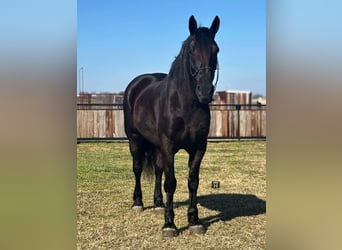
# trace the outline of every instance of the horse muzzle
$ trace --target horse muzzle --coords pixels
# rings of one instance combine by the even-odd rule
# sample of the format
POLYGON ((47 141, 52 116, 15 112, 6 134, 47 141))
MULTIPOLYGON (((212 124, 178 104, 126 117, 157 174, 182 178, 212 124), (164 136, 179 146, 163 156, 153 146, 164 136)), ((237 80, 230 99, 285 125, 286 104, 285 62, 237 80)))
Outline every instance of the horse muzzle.
POLYGON ((202 104, 207 104, 211 102, 213 98, 214 88, 214 87, 212 84, 204 86, 201 86, 199 83, 196 87, 195 92, 199 102, 202 104))

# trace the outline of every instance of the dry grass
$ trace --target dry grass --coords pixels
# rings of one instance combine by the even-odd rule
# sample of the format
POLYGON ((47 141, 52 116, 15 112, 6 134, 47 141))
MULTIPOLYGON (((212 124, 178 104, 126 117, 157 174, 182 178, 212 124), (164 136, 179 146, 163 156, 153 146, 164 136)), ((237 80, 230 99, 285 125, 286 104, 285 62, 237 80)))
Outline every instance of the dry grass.
POLYGON ((187 201, 188 197, 187 180, 187 154, 181 150, 176 156, 176 176, 178 183, 175 195, 175 223, 180 230, 180 236, 170 239, 161 239, 161 229, 164 219, 162 214, 156 214, 153 210, 153 184, 147 179, 142 179, 143 199, 146 208, 143 213, 138 214, 131 211, 134 180, 131 168, 131 159, 126 142, 106 143, 82 143, 77 146, 78 185, 77 192, 77 225, 78 229, 77 244, 77 249, 211 249, 265 249, 266 208, 266 162, 265 151, 266 143, 262 141, 245 141, 241 142, 210 142, 201 167, 198 205, 200 218, 208 230, 204 235, 190 235, 187 229, 187 201), (220 180, 220 189, 211 188, 211 180, 220 180))

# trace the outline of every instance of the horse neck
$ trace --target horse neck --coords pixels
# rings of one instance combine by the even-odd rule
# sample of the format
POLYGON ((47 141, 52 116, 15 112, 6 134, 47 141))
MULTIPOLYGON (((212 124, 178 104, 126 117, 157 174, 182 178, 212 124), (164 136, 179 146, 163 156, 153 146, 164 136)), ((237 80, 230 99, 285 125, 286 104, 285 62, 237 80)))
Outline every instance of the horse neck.
POLYGON ((195 83, 190 73, 189 66, 190 68, 189 55, 188 51, 186 48, 186 41, 183 46, 179 54, 175 59, 172 65, 168 75, 168 92, 171 93, 177 91, 178 95, 184 96, 187 100, 191 101, 196 99, 194 88, 195 83))

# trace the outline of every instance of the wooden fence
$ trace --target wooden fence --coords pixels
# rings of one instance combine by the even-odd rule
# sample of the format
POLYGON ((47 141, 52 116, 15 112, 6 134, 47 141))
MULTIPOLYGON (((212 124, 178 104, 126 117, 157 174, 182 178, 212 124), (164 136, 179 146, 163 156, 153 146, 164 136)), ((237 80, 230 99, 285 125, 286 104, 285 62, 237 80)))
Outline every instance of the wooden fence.
POLYGON ((266 105, 237 105, 231 104, 229 105, 220 104, 216 105, 211 105, 211 122, 209 136, 211 138, 266 138, 266 105))
MULTIPOLYGON (((231 104, 227 105, 223 104, 210 105, 211 113, 211 123, 210 127, 209 138, 226 139, 242 139, 246 138, 251 139, 266 139, 266 105, 235 105, 231 104)), ((105 140, 126 139, 126 135, 124 129, 124 121, 122 105, 114 104, 78 104, 77 113, 77 140, 105 140)))

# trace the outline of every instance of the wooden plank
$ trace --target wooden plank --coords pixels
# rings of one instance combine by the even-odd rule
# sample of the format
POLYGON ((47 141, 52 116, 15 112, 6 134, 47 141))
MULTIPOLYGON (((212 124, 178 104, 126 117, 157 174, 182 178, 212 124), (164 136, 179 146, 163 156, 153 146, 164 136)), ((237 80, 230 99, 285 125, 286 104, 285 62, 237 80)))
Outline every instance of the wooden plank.
POLYGON ((258 132, 259 128, 258 130, 259 125, 257 117, 258 111, 250 111, 251 115, 251 122, 252 124, 251 129, 250 136, 257 136, 258 134, 258 132))
POLYGON ((212 137, 216 136, 216 111, 212 110, 210 110, 211 118, 209 133, 209 136, 212 137))
POLYGON ((81 138, 82 136, 82 122, 83 120, 81 116, 82 115, 81 110, 77 110, 77 128, 76 135, 77 133, 77 138, 81 138))
POLYGON ((124 128, 124 117, 123 110, 115 110, 113 111, 114 115, 114 129, 115 127, 114 133, 114 137, 126 137, 125 131, 124 128))
POLYGON ((247 136, 252 136, 253 133, 255 129, 255 124, 253 122, 254 116, 254 112, 250 110, 244 112, 248 112, 247 126, 248 126, 247 128, 248 132, 247 136))
POLYGON ((106 132, 106 110, 99 110, 98 115, 98 119, 99 129, 98 134, 99 132, 99 137, 101 138, 105 138, 106 132))
POLYGON ((219 137, 222 136, 222 111, 216 111, 216 127, 215 136, 219 137))
POLYGON ((247 124, 246 119, 248 116, 248 115, 241 107, 240 114, 240 136, 242 137, 246 136, 247 128, 247 124))
POLYGON ((106 132, 105 137, 107 138, 109 137, 113 137, 114 133, 114 129, 113 114, 113 110, 106 110, 106 132))
POLYGON ((262 132, 262 136, 266 136, 266 130, 267 132, 266 126, 267 122, 266 124, 266 110, 262 111, 262 116, 261 114, 262 120, 262 130, 261 128, 262 132))
POLYGON ((97 111, 93 111, 93 125, 92 123, 93 127, 92 125, 93 129, 93 137, 98 138, 100 138, 99 131, 100 127, 99 118, 98 120, 99 112, 97 111))
POLYGON ((252 112, 249 110, 244 110, 243 112, 245 117, 243 118, 245 122, 244 133, 242 136, 251 136, 252 124, 251 120, 252 118, 252 112))
POLYGON ((229 125, 230 131, 229 136, 232 137, 237 137, 238 135, 238 118, 237 111, 233 110, 232 109, 229 113, 229 125))
POLYGON ((222 117, 222 125, 221 136, 226 137, 228 136, 228 112, 226 110, 222 110, 224 111, 221 111, 222 117))

